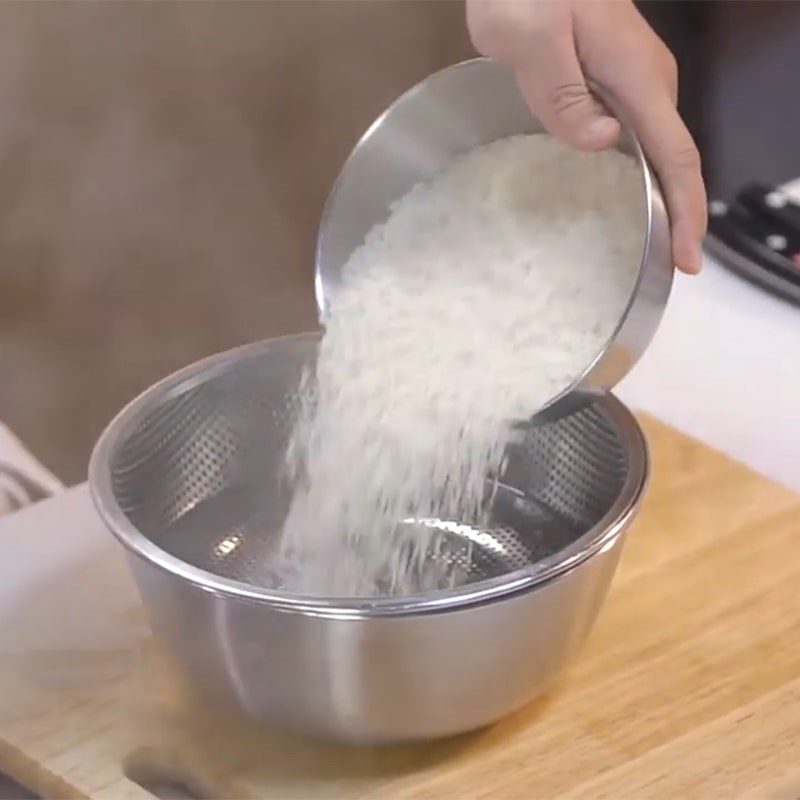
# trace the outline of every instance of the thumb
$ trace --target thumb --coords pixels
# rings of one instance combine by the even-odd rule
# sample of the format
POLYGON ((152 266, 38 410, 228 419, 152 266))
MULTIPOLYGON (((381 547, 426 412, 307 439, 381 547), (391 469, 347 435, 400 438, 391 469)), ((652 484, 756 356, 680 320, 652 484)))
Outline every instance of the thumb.
POLYGON ((619 135, 620 129, 619 123, 606 112, 588 89, 571 37, 551 37, 540 42, 515 64, 518 83, 528 105, 549 132, 571 146, 585 150, 599 150, 611 146, 619 135))

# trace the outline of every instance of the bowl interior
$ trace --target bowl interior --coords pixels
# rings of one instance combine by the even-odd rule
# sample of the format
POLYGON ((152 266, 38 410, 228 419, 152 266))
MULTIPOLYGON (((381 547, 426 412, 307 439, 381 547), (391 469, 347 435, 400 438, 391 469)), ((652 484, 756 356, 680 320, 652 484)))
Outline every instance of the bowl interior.
MULTIPOLYGON (((283 456, 294 414, 296 391, 302 372, 316 358, 316 336, 285 338, 214 359, 166 381, 137 400, 109 428, 97 448, 91 469, 93 488, 107 522, 125 542, 142 552, 142 542, 209 575, 268 592, 291 591, 293 571, 300 567, 280 561, 275 547, 292 492, 283 472, 283 456)), ((642 484, 644 468, 642 435, 626 410, 611 397, 551 425, 520 427, 519 440, 508 450, 508 465, 486 520, 417 520, 403 523, 436 528, 435 543, 420 579, 420 592, 446 588, 435 583, 441 575, 448 588, 470 586, 558 563, 580 546, 591 546, 631 505, 642 484)))
MULTIPOLYGON (((543 125, 530 111, 511 72, 500 63, 484 58, 478 58, 448 67, 430 76, 396 100, 371 126, 356 145, 341 171, 327 201, 321 220, 317 243, 315 292, 320 318, 324 319, 332 298, 341 284, 343 267, 374 225, 385 221, 393 204, 419 183, 431 180, 457 158, 480 146, 515 135, 545 132, 543 125)), ((617 148, 635 158, 642 168, 642 227, 648 227, 646 167, 641 150, 628 126, 623 122, 617 148)))

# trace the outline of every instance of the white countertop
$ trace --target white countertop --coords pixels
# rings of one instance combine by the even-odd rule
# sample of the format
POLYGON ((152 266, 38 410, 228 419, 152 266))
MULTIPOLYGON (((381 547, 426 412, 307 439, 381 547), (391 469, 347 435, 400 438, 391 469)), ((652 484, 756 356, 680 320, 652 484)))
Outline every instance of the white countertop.
POLYGON ((645 410, 770 477, 800 492, 800 308, 770 295, 707 259, 705 268, 699 277, 676 276, 676 283, 661 326, 644 357, 615 393, 632 408, 645 410))
MULTIPOLYGON (((618 387, 617 394, 632 407, 646 411, 800 493, 800 309, 726 271, 707 256, 704 270, 696 279, 679 275, 662 323, 650 348, 630 376, 618 387)), ((800 178, 782 188, 800 203, 800 178)))

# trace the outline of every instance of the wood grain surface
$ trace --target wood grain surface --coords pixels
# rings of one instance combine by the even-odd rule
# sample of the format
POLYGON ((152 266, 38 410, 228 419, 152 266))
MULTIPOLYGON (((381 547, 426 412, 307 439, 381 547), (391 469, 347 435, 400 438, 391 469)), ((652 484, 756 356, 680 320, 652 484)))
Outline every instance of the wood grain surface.
MULTIPOLYGON (((194 711, 181 694, 167 662, 152 641, 120 553, 98 530, 96 548, 62 572, 50 575, 29 593, 0 631, 6 643, 0 663, 0 767, 32 790, 49 797, 150 798, 153 781, 171 781, 198 797, 263 798, 592 798, 795 798, 800 796, 800 497, 653 420, 644 420, 655 468, 647 503, 631 535, 606 605, 585 649, 551 693, 524 711, 486 731, 444 742, 413 747, 367 750, 305 743, 194 711)), ((48 537, 69 532, 40 530, 42 553, 48 537)))

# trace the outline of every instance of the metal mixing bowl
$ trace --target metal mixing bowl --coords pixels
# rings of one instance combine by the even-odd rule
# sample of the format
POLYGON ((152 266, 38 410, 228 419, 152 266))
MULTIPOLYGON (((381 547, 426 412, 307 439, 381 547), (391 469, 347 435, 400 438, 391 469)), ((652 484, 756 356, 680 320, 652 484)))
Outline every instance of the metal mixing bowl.
MULTIPOLYGON (((543 126, 529 111, 511 73, 496 62, 481 58, 454 65, 429 77, 395 101, 367 130, 346 162, 330 194, 321 221, 316 254, 316 298, 322 322, 342 279, 342 270, 353 250, 362 244, 369 229, 387 218, 391 204, 406 194, 417 183, 431 179, 458 156, 478 146, 518 134, 543 132, 543 126)), ((611 98, 603 101, 620 120, 623 131, 617 147, 637 160, 642 176, 642 221, 631 221, 646 227, 646 236, 637 285, 617 328, 603 350, 570 387, 537 412, 537 421, 554 420, 587 405, 622 380, 646 349, 660 321, 670 293, 673 277, 668 216, 662 194, 634 133, 611 98)))
POLYGON ((457 520, 434 521, 443 541, 433 557, 458 560, 470 545, 473 553, 455 588, 399 597, 341 598, 298 596, 281 588, 287 569, 275 556, 277 538, 291 492, 280 472, 300 374, 316 357, 318 336, 306 335, 267 341, 204 360, 154 386, 131 404, 108 427, 96 447, 90 465, 90 486, 102 520, 124 545, 151 622, 204 699, 316 736, 372 743, 439 737, 481 727, 511 712, 542 692, 587 634, 602 603, 619 556, 625 532, 643 495, 649 468, 644 438, 632 415, 612 396, 552 425, 525 428, 508 453, 508 467, 496 494, 488 524, 479 528, 457 520))

